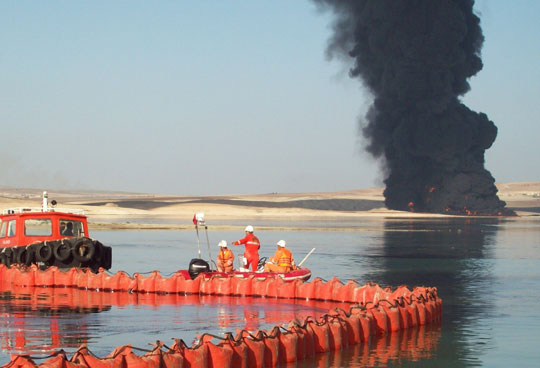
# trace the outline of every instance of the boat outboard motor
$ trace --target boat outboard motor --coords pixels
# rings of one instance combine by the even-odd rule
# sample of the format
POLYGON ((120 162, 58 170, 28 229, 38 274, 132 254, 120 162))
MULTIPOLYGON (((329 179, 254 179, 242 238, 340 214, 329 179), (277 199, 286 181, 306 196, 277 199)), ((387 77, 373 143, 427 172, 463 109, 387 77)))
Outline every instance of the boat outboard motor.
POLYGON ((192 279, 195 279, 198 275, 199 273, 204 272, 208 272, 210 271, 210 267, 208 263, 205 260, 198 258, 191 260, 189 266, 188 271, 192 279))

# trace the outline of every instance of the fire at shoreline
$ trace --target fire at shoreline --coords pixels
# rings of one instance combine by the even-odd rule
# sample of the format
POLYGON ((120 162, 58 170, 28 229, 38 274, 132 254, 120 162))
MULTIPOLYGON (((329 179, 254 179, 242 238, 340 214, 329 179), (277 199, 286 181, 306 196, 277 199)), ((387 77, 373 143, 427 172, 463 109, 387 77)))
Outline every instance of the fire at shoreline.
MULTIPOLYGON (((438 213, 451 215, 472 216, 492 216, 496 217, 517 216, 517 214, 512 210, 505 207, 496 211, 490 210, 475 210, 466 205, 453 207, 454 206, 445 206, 444 208, 434 209, 428 209, 432 200, 432 195, 436 195, 437 188, 435 186, 431 186, 427 188, 427 191, 424 205, 417 205, 418 202, 410 201, 408 202, 406 210, 412 212, 438 213)), ((469 200, 469 195, 464 195, 464 201, 466 204, 469 200)))

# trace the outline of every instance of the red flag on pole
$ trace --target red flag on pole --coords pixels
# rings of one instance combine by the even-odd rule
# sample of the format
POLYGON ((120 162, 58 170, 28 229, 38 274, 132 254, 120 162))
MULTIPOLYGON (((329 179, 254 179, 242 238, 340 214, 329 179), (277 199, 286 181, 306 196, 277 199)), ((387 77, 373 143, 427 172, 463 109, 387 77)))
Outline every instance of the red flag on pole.
POLYGON ((197 225, 197 221, 198 223, 196 216, 196 214, 194 214, 193 219, 193 224, 196 225, 197 225))

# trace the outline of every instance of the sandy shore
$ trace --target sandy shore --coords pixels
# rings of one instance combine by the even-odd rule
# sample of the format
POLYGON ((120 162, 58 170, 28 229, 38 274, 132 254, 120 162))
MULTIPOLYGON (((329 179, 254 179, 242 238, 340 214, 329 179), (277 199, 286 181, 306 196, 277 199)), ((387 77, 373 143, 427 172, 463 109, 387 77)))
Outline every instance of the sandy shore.
MULTIPOLYGON (((370 188, 339 192, 311 193, 275 193, 252 195, 204 196, 198 197, 177 196, 139 193, 92 191, 59 191, 49 190, 49 200, 57 200, 57 208, 83 209, 88 217, 91 229, 161 229, 192 230, 193 226, 191 220, 195 212, 204 212, 209 223, 213 221, 212 228, 236 228, 252 222, 265 223, 279 222, 278 226, 269 226, 265 228, 279 228, 288 227, 286 222, 326 221, 331 229, 333 222, 351 222, 364 218, 373 220, 389 218, 428 218, 449 217, 445 215, 406 212, 389 210, 384 207, 383 188, 370 188)), ((522 218, 534 219, 540 216, 540 182, 497 183, 500 198, 522 218)), ((0 208, 27 207, 40 207, 42 190, 0 187, 0 208)))

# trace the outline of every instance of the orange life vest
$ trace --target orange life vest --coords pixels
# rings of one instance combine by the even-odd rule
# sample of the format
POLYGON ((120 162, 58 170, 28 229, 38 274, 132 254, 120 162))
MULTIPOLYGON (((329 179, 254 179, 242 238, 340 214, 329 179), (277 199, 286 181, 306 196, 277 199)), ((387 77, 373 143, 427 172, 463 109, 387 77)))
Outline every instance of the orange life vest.
POLYGON ((292 264, 293 259, 292 254, 287 248, 281 248, 283 249, 278 249, 275 254, 273 259, 275 263, 277 263, 278 266, 290 268, 292 264))
POLYGON ((232 260, 234 259, 234 255, 232 251, 230 249, 226 249, 224 252, 223 249, 219 251, 218 256, 218 260, 222 261, 224 263, 230 260, 232 260))

